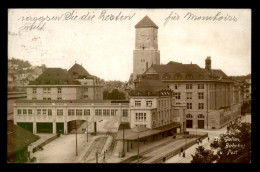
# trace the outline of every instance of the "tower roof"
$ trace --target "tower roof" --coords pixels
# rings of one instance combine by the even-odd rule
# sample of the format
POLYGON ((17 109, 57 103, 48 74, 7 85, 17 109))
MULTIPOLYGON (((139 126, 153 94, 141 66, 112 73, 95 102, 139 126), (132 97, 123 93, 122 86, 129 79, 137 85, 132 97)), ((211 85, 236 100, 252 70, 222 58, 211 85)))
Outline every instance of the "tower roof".
POLYGON ((146 15, 144 18, 135 25, 135 28, 139 28, 150 27, 158 28, 158 26, 146 15))

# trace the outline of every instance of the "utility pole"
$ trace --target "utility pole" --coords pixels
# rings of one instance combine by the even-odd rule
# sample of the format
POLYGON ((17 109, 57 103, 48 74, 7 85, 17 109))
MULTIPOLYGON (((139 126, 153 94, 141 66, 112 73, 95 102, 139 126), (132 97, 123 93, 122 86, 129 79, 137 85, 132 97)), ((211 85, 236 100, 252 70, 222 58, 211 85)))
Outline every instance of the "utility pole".
POLYGON ((138 134, 138 164, 139 162, 139 132, 138 134))
POLYGON ((87 130, 87 143, 88 141, 88 120, 87 123, 87 128, 86 126, 87 130))
POLYGON ((77 150, 77 126, 76 121, 75 119, 75 123, 76 135, 76 157, 78 155, 77 150))
POLYGON ((124 123, 123 126, 123 144, 122 157, 126 156, 125 155, 124 146, 124 123))

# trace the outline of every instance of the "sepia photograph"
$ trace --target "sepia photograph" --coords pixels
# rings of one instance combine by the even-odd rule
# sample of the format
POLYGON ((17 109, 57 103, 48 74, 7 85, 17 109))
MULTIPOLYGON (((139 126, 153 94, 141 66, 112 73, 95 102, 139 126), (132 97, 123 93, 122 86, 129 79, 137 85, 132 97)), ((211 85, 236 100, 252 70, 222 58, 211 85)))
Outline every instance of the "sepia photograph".
POLYGON ((36 9, 22 8, 8 8, 8 57, 7 132, 7 163, 37 164, 46 163, 57 163, 104 164, 108 163, 119 164, 169 164, 192 163, 251 163, 251 39, 252 13, 251 9, 183 8, 151 8, 40 8, 36 9))

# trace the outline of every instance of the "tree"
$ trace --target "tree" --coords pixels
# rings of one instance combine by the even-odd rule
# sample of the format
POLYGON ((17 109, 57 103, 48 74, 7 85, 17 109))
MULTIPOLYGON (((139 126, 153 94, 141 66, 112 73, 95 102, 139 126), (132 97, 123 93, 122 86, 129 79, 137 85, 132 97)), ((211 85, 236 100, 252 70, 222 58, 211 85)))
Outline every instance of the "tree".
POLYGON ((228 130, 225 134, 221 134, 220 137, 219 141, 213 144, 211 144, 211 147, 217 149, 217 154, 213 156, 211 150, 206 150, 203 148, 197 148, 197 152, 193 156, 192 154, 193 160, 190 162, 195 163, 210 163, 215 161, 218 163, 249 163, 251 160, 251 124, 249 123, 234 123, 229 125, 228 130))
POLYGON ((121 92, 120 93, 117 89, 113 89, 111 93, 107 92, 109 91, 104 91, 103 94, 103 99, 106 100, 124 100, 125 98, 125 94, 121 92))
POLYGON ((201 146, 200 146, 197 148, 196 149, 195 155, 192 155, 192 159, 193 158, 191 162, 192 163, 212 163, 217 159, 217 155, 214 155, 214 152, 212 150, 208 150, 201 146))

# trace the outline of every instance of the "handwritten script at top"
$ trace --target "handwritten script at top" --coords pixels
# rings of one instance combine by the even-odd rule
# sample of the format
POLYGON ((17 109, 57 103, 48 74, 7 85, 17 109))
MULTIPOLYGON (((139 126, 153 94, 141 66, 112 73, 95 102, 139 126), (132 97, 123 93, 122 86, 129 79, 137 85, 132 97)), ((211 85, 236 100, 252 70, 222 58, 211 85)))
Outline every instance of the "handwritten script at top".
POLYGON ((81 15, 77 14, 77 11, 73 10, 74 11, 66 12, 58 16, 50 16, 48 15, 39 17, 25 16, 19 18, 20 21, 24 22, 22 26, 18 29, 21 31, 30 31, 35 30, 42 31, 46 28, 46 24, 51 21, 92 21, 96 19, 103 21, 118 21, 131 20, 135 15, 135 13, 127 15, 124 15, 121 11, 116 14, 107 14, 107 10, 103 10, 97 15, 96 16, 95 12, 88 12, 83 15, 81 15))

